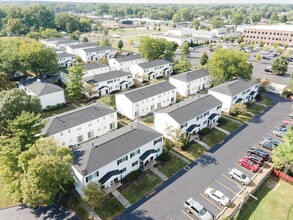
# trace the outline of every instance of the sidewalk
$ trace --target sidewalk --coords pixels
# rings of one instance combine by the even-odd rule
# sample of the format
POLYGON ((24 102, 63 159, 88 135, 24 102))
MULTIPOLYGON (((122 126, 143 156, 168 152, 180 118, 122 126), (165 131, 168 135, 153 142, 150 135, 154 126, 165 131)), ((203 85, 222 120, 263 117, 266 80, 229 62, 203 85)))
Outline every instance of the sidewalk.
POLYGON ((196 142, 201 145, 208 150, 210 150, 211 147, 207 145, 207 144, 199 140, 195 139, 192 141, 196 142))
POLYGON ((227 131, 217 126, 214 127, 214 128, 226 134, 226 135, 230 135, 230 132, 227 131))
POLYGON ((111 192, 114 197, 127 209, 128 208, 131 206, 130 202, 117 190, 115 190, 111 192))
POLYGON ((234 122, 239 124, 241 125, 244 124, 239 121, 234 119, 233 119, 229 117, 227 117, 223 115, 221 116, 223 117, 234 122))
POLYGON ((156 168, 152 166, 148 168, 150 169, 149 170, 152 172, 164 181, 166 181, 168 178, 156 168))
POLYGON ((192 162, 186 158, 182 156, 176 152, 172 150, 170 150, 170 153, 174 155, 175 156, 188 164, 192 162))

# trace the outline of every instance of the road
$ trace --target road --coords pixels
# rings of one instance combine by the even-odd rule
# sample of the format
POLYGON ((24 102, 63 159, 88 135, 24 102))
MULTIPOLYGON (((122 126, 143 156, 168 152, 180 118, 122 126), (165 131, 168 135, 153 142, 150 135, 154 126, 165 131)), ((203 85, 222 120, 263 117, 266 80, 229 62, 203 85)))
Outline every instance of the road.
POLYGON ((250 178, 253 174, 249 171, 237 166, 237 160, 243 156, 246 151, 247 147, 257 144, 264 137, 271 137, 271 132, 282 120, 287 118, 288 114, 292 112, 292 102, 286 100, 274 94, 268 94, 273 98, 274 102, 272 108, 268 109, 263 115, 256 118, 247 124, 247 126, 242 128, 243 130, 233 136, 222 145, 216 146, 196 161, 190 164, 191 169, 188 171, 183 170, 183 175, 171 183, 166 182, 163 186, 151 195, 149 199, 145 198, 125 211, 118 219, 149 219, 172 220, 196 219, 192 215, 187 213, 183 206, 184 201, 191 197, 197 200, 209 210, 215 217, 223 209, 220 205, 204 197, 204 192, 208 186, 218 189, 227 195, 230 199, 241 189, 242 185, 228 178, 229 169, 236 168, 244 172, 250 178))

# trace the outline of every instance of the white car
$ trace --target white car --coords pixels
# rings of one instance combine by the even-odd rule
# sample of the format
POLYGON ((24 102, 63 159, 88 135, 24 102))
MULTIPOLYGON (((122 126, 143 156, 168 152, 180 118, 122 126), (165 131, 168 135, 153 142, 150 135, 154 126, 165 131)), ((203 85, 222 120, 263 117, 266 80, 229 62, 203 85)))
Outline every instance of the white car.
POLYGON ((244 185, 249 185, 250 183, 250 178, 248 177, 242 172, 234 168, 229 172, 229 174, 230 178, 235 179, 242 183, 244 185))
POLYGON ((209 197, 217 202, 221 205, 226 206, 228 205, 230 201, 228 197, 226 196, 221 192, 212 188, 208 188, 207 190, 206 188, 205 194, 208 198, 209 197))
POLYGON ((204 207, 192 198, 189 198, 189 199, 185 201, 183 205, 187 210, 188 212, 193 214, 198 218, 202 220, 212 220, 214 219, 212 214, 207 211, 204 207))

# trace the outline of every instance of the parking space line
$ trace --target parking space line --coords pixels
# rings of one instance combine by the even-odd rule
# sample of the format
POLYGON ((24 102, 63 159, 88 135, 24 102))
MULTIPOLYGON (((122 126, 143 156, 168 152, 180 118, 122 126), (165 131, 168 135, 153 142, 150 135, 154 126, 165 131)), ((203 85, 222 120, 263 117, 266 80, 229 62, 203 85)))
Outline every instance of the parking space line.
POLYGON ((209 202, 215 206, 215 207, 221 211, 223 210, 219 207, 213 202, 205 196, 200 193, 200 195, 204 198, 209 202))
POLYGON ((217 180, 214 181, 216 182, 231 192, 235 194, 238 194, 232 190, 217 180))
POLYGON ((222 176, 223 176, 227 179, 234 183, 238 186, 238 188, 242 189, 242 187, 237 183, 239 182, 237 182, 233 179, 226 176, 227 175, 222 174, 222 176))
POLYGON ((250 173, 254 175, 255 173, 248 169, 236 163, 233 163, 242 169, 249 172, 250 173))
POLYGON ((192 220, 195 220, 191 217, 186 213, 182 210, 181 209, 179 210, 189 218, 192 220))

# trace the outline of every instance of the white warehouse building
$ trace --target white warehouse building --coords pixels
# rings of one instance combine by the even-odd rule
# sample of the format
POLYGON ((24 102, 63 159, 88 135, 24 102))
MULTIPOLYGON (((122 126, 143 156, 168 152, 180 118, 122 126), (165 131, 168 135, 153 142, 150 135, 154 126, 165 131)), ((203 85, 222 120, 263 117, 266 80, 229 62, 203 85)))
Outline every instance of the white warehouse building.
POLYGON ((75 157, 72 168, 76 182, 75 184, 77 192, 82 195, 82 189, 91 181, 99 182, 105 188, 110 187, 114 183, 121 181, 125 176, 134 171, 139 169, 143 170, 145 165, 154 160, 162 153, 163 147, 163 139, 162 134, 138 122, 134 122, 124 127, 110 133, 106 135, 85 143, 74 149, 73 153, 75 157))
POLYGON ((116 108, 119 113, 127 117, 132 120, 138 117, 144 116, 155 111, 155 110, 166 107, 176 102, 176 89, 173 85, 168 82, 159 83, 147 86, 120 94, 115 95, 116 108))

